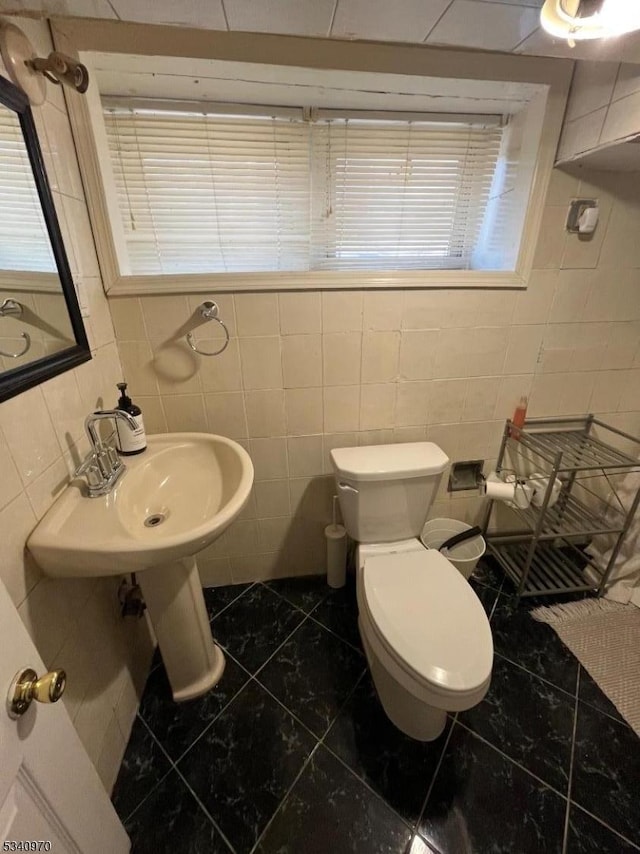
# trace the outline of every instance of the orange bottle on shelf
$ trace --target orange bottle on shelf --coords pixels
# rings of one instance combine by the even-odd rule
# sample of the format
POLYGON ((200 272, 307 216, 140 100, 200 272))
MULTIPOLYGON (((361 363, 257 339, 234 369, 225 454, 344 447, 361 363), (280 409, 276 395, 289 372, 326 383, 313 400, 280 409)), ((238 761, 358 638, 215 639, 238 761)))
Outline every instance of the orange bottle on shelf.
MULTIPOLYGON (((522 428, 525 424, 528 404, 528 399, 526 396, 522 396, 517 406, 516 406, 512 420, 513 425, 518 428, 522 428)), ((512 430, 511 433, 512 438, 519 438, 518 432, 512 430)))

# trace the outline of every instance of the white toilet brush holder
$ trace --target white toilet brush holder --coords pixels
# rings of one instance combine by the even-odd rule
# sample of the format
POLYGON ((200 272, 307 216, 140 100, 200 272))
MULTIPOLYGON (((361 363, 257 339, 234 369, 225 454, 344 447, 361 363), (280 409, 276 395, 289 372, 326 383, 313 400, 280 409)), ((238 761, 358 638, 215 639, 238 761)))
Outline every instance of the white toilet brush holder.
POLYGON ((325 528, 326 549, 327 581, 328 585, 333 588, 342 588, 346 583, 347 536, 345 527, 337 523, 337 496, 333 496, 333 522, 325 528))

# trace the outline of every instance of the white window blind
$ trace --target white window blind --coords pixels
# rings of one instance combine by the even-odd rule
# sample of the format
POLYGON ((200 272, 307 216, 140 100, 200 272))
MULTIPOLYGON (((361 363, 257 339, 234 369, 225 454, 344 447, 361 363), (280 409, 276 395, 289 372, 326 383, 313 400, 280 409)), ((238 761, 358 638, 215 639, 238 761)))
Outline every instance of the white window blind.
POLYGON ((278 118, 107 111, 105 116, 108 139, 132 274, 218 272, 307 269, 309 224, 309 192, 308 169, 309 131, 307 124, 278 118))
POLYGON ((312 247, 312 267, 319 269, 394 269, 469 268, 482 223, 500 150, 501 128, 455 124, 416 122, 370 122, 345 119, 318 123, 313 132, 313 172, 315 184, 312 247))
POLYGON ((6 109, 0 109, 0 270, 47 272, 56 272, 56 266, 37 191, 18 116, 6 109))
POLYGON ((105 107, 106 129, 131 274, 372 269, 469 268, 480 230, 500 150, 502 130, 496 120, 483 123, 335 118, 310 121, 294 118, 182 113, 145 109, 105 107))

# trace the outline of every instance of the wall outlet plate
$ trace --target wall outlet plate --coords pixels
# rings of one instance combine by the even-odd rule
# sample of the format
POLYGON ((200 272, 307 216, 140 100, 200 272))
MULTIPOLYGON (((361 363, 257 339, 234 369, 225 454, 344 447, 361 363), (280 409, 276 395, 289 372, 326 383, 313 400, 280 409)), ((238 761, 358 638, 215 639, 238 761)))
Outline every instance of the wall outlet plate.
POLYGON ((474 460, 470 461, 462 461, 452 463, 449 476, 448 491, 453 492, 468 490, 477 490, 482 479, 482 475, 484 464, 484 460, 474 460))

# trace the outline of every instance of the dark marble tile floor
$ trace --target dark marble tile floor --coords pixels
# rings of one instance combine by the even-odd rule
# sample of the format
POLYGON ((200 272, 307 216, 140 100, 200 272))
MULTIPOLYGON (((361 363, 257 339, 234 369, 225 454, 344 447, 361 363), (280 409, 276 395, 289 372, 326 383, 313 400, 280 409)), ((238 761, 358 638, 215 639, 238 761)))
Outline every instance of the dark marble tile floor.
POLYGON ((180 705, 173 703, 160 657, 155 659, 112 798, 132 840, 132 851, 179 854, 485 854, 640 854, 640 821, 636 803, 640 770, 640 741, 549 626, 534 622, 527 612, 533 603, 516 603, 491 562, 483 562, 471 583, 491 620, 496 654, 492 684, 486 699, 475 708, 451 717, 441 738, 427 745, 408 739, 389 722, 377 699, 359 640, 354 586, 333 592, 321 578, 294 578, 204 591, 215 637, 225 649, 227 663, 222 681, 204 698, 180 705))

